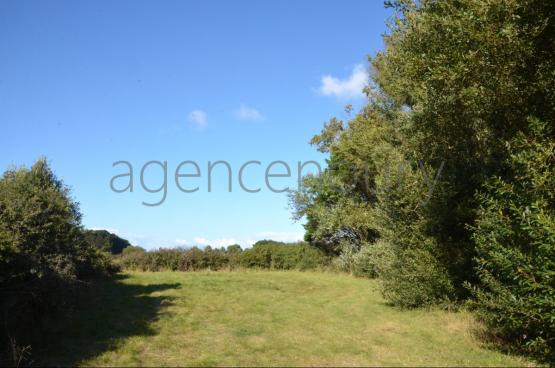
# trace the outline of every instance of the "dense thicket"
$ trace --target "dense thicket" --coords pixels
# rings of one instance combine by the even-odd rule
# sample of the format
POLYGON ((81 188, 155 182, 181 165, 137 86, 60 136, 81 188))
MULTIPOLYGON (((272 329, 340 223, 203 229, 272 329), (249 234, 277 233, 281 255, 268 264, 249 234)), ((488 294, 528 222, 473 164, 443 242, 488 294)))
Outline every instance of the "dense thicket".
POLYGON ((555 247, 553 235, 553 181, 552 148, 555 130, 555 59, 555 2, 533 0, 476 1, 399 0, 388 2, 396 11, 385 38, 385 49, 370 59, 372 81, 367 89, 368 104, 349 122, 331 119, 311 142, 322 152, 329 153, 328 166, 322 175, 305 177, 302 188, 291 195, 295 218, 306 218, 306 240, 332 254, 338 254, 347 268, 366 263, 365 273, 382 277, 385 298, 399 306, 413 307, 469 298, 469 283, 476 286, 477 303, 492 328, 502 337, 514 342, 532 339, 536 342, 520 345, 544 357, 553 354, 554 319, 553 310, 553 262, 547 261, 555 247))
POLYGON ((247 268, 268 269, 289 270, 293 269, 302 270, 322 268, 329 264, 329 258, 320 250, 305 243, 284 243, 264 240, 254 244, 252 248, 243 250, 237 245, 231 245, 226 248, 213 248, 209 246, 202 249, 196 247, 190 248, 163 248, 153 251, 146 251, 139 247, 129 247, 124 250, 117 260, 124 269, 147 271, 194 271, 208 269, 213 270, 247 268))
POLYGON ((510 142, 508 149, 511 154, 508 163, 513 175, 504 177, 495 177, 486 182, 486 188, 479 196, 481 205, 473 236, 477 247, 477 271, 482 284, 474 290, 481 315, 493 329, 494 333, 515 341, 526 350, 555 363, 555 141, 545 132, 549 125, 533 119, 530 123, 530 135, 520 134, 510 142))
POLYGON ((97 248, 112 254, 119 254, 127 247, 131 246, 128 240, 121 238, 115 234, 109 232, 105 230, 85 230, 84 234, 85 240, 97 248))
POLYGON ((40 159, 30 168, 9 169, 0 178, 0 288, 1 338, 0 362, 7 358, 2 353, 7 353, 16 359, 21 358, 21 340, 26 338, 30 330, 36 330, 47 314, 67 308, 72 303, 75 287, 83 280, 107 271, 109 264, 109 257, 85 241, 80 221, 81 217, 77 203, 72 200, 69 189, 55 176, 44 159, 40 159))

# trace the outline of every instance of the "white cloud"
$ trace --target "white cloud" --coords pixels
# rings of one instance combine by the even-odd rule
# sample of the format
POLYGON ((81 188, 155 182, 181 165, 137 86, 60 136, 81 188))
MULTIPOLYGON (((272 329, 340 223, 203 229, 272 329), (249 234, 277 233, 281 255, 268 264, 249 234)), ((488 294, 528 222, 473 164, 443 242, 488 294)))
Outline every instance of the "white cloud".
POLYGON ((194 110, 189 113, 188 118, 189 122, 190 122, 196 126, 197 128, 202 129, 206 126, 207 122, 207 113, 201 110, 194 110))
POLYGON ((202 245, 207 245, 209 242, 209 240, 205 238, 201 237, 195 237, 194 240, 195 243, 202 245))
POLYGON ((241 105, 235 112, 235 115, 237 119, 245 121, 259 121, 264 120, 264 116, 257 110, 253 108, 249 107, 245 105, 241 105))
POLYGON ((301 232, 276 232, 268 231, 266 232, 261 232, 255 235, 258 240, 266 239, 278 241, 285 242, 294 242, 303 240, 305 234, 301 232))
POLYGON ((214 248, 226 247, 233 244, 237 244, 241 245, 243 249, 252 247, 252 245, 258 241, 267 239, 287 243, 301 241, 304 237, 303 231, 297 232, 293 231, 289 232, 263 231, 263 232, 254 233, 247 237, 221 237, 217 238, 195 237, 191 240, 180 238, 175 238, 171 240, 154 238, 142 236, 126 237, 127 239, 132 240, 132 245, 138 245, 147 249, 153 250, 162 247, 168 248, 183 247, 187 248, 195 246, 204 247, 209 245, 214 248))
POLYGON ((204 246, 208 245, 219 248, 234 244, 240 244, 243 248, 250 247, 259 240, 273 240, 283 242, 295 242, 303 240, 304 236, 304 232, 282 232, 267 231, 263 232, 260 232, 250 236, 249 238, 223 238, 209 239, 202 237, 198 237, 194 238, 193 244, 187 244, 190 245, 197 245, 204 246))
POLYGON ((350 76, 345 79, 340 79, 327 74, 321 77, 321 85, 319 89, 320 93, 326 96, 333 96, 344 99, 351 99, 364 97, 363 90, 368 83, 369 76, 367 70, 360 64, 354 65, 354 67, 350 76))
POLYGON ((222 247, 226 247, 229 245, 236 244, 238 243, 236 239, 232 238, 220 238, 211 240, 201 237, 197 237, 193 239, 196 245, 200 245, 204 246, 209 245, 212 247, 218 248, 222 247))

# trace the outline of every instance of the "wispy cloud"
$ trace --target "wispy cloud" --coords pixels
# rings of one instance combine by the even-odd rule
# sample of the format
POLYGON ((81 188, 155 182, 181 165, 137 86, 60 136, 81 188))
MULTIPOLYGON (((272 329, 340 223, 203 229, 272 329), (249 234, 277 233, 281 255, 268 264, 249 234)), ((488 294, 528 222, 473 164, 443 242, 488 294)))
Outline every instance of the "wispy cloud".
POLYGON ((180 246, 205 246, 209 245, 216 248, 225 247, 234 244, 239 244, 244 247, 250 247, 258 241, 266 239, 284 242, 294 242, 303 240, 304 234, 303 232, 282 232, 267 231, 256 233, 247 238, 240 238, 226 237, 210 239, 203 237, 195 237, 192 242, 185 241, 181 242, 175 241, 180 246))
POLYGON ((254 108, 245 105, 241 105, 238 109, 235 110, 235 115, 237 119, 245 121, 260 121, 265 119, 265 118, 259 111, 254 108))
POLYGON ((239 244, 244 248, 248 248, 258 241, 266 239, 284 242, 294 242, 301 241, 304 236, 304 232, 286 232, 266 231, 252 234, 248 237, 216 237, 212 238, 200 237, 194 237, 190 240, 183 238, 174 238, 173 240, 152 238, 144 236, 133 236, 129 234, 117 234, 131 241, 133 245, 138 245, 150 250, 157 249, 161 247, 168 248, 184 247, 186 248, 195 246, 204 247, 209 245, 214 248, 226 247, 233 244, 239 244))
POLYGON ((202 129, 206 126, 207 122, 207 113, 202 110, 194 110, 189 113, 188 118, 189 122, 196 126, 198 129, 202 129))
POLYGON ((260 240, 267 239, 284 242, 294 242, 299 241, 304 239, 304 233, 300 232, 276 232, 268 231, 266 232, 261 232, 256 234, 256 238, 260 240))
POLYGON ((199 245, 204 246, 209 245, 213 247, 219 248, 222 247, 226 247, 229 245, 236 244, 238 243, 236 239, 232 238, 222 238, 214 239, 210 240, 202 237, 197 237, 195 238, 194 239, 194 245, 199 245))
POLYGON ((321 85, 319 89, 320 93, 326 96, 334 96, 343 99, 352 99, 364 97, 363 90, 368 83, 369 76, 367 71, 360 63, 354 66, 350 76, 346 79, 342 79, 328 75, 321 76, 321 85))

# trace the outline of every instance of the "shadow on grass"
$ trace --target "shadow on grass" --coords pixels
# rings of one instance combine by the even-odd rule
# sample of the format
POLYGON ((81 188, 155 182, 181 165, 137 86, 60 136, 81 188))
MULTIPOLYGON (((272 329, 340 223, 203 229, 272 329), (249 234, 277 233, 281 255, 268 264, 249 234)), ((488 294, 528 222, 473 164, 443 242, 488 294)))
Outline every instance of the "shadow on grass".
POLYGON ((127 284, 122 281, 128 276, 118 274, 99 282, 90 288, 82 298, 76 310, 65 320, 60 322, 46 334, 34 345, 33 354, 34 364, 53 366, 74 366, 82 362, 114 349, 127 338, 135 336, 147 336, 157 334, 150 326, 164 312, 164 308, 172 303, 173 298, 165 296, 150 296, 151 293, 179 288, 181 284, 173 283, 151 284, 147 285, 127 284))

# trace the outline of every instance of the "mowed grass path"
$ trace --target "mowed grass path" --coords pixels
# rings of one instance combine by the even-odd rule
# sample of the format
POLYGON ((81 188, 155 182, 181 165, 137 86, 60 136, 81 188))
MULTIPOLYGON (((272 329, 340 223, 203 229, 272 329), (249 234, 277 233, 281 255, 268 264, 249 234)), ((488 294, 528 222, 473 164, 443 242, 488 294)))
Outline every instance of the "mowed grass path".
POLYGON ((380 295, 375 281, 354 278, 346 275, 306 272, 241 271, 237 272, 155 273, 126 273, 107 283, 95 301, 67 320, 65 327, 53 332, 49 338, 51 345, 39 355, 47 355, 40 363, 60 365, 156 366, 249 365, 280 366, 425 365, 429 366, 464 365, 480 366, 489 365, 528 365, 526 361, 487 349, 473 336, 477 326, 469 312, 424 311, 402 311, 387 305, 380 295))

